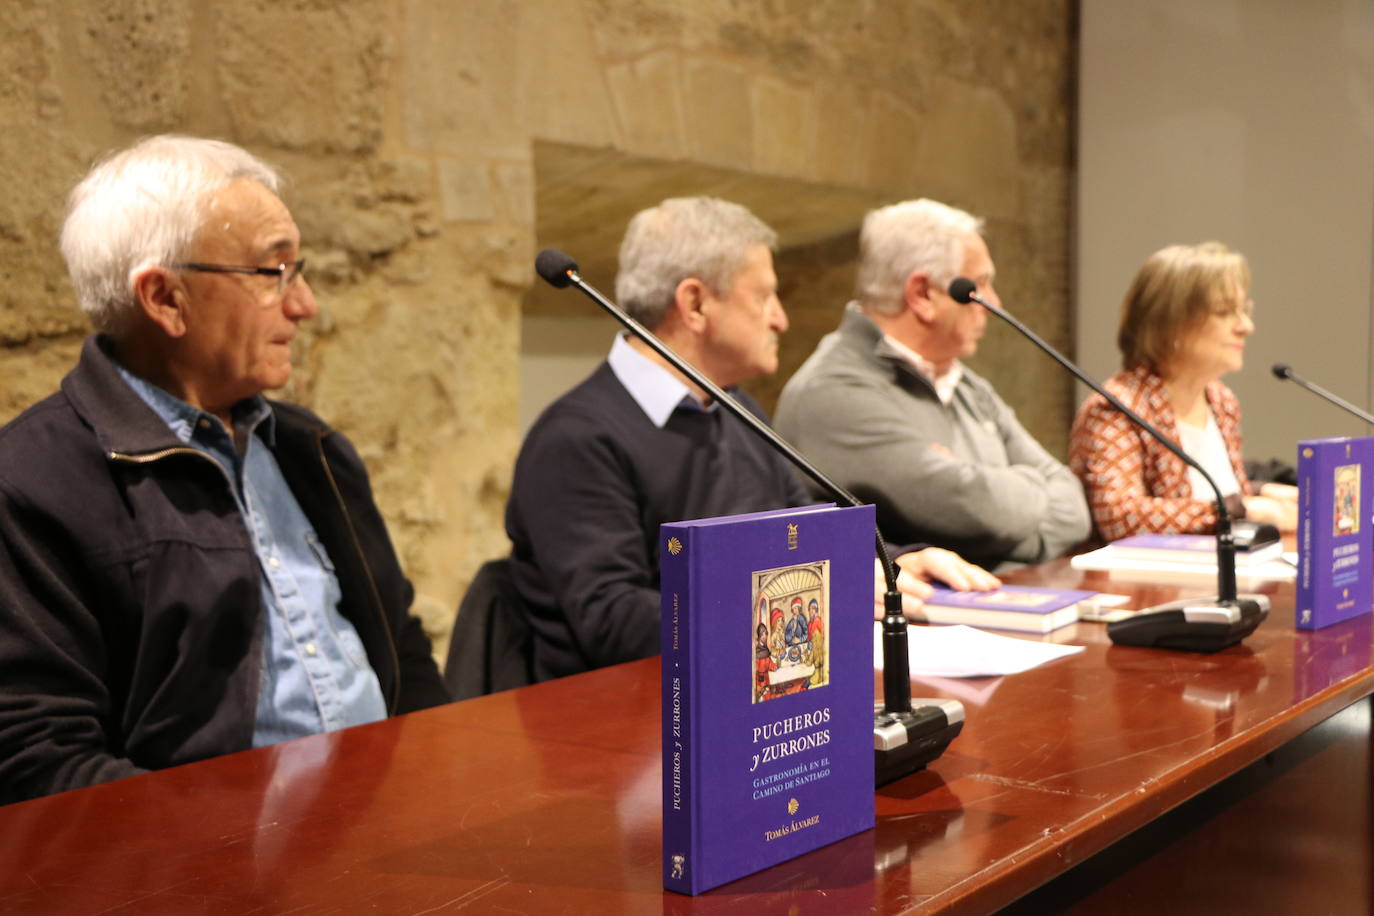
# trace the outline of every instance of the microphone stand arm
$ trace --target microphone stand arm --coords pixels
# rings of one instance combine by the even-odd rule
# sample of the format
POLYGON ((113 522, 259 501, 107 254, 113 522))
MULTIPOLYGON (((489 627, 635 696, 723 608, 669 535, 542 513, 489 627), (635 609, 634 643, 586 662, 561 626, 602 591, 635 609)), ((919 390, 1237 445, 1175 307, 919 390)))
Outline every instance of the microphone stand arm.
POLYGON ((1292 381, 1312 393, 1345 410, 1366 424, 1374 425, 1374 416, 1321 387, 1298 376, 1285 366, 1274 366, 1274 373, 1278 378, 1292 381))
POLYGON ((1142 428, 1188 466, 1198 471, 1214 491, 1217 510, 1218 599, 1221 603, 1235 602, 1237 595, 1235 560, 1235 548, 1230 514, 1217 484, 1210 474, 1178 445, 1095 381, 1023 323, 1006 311, 991 304, 976 295, 970 295, 970 299, 1013 327, 1082 382, 1104 398, 1114 407, 1142 428))

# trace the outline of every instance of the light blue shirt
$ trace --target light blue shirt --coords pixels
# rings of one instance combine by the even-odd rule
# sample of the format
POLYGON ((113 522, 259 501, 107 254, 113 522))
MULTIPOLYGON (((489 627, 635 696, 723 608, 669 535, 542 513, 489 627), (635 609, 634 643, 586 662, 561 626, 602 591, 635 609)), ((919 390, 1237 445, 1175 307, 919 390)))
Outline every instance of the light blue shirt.
POLYGON ((678 407, 707 412, 717 409, 718 405, 712 404, 706 408, 694 397, 687 385, 669 370, 632 347, 623 334, 617 334, 607 358, 607 363, 615 376, 655 426, 661 429, 678 407))
POLYGON ((274 441, 275 419, 266 400, 258 396, 234 407, 234 425, 244 431, 246 447, 240 456, 221 420, 180 400, 120 367, 120 374, 181 441, 214 459, 226 476, 252 540, 261 573, 262 604, 268 620, 263 642, 263 659, 253 739, 255 747, 386 718, 381 688, 354 627, 337 610, 342 594, 330 558, 286 482, 269 447, 274 441))

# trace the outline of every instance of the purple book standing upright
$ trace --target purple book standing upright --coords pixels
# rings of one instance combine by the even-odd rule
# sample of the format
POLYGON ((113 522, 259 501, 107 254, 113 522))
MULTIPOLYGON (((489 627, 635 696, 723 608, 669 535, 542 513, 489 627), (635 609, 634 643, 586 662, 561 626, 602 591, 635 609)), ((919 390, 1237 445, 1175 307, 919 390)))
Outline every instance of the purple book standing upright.
POLYGON ((1305 440, 1298 443, 1299 514, 1296 624, 1299 629, 1319 629, 1362 614, 1370 614, 1374 596, 1374 530, 1371 526, 1374 504, 1374 437, 1305 440))
POLYGON ((663 861, 665 889, 694 895, 874 826, 872 622, 874 507, 853 508, 815 507, 667 524, 660 531, 662 626, 663 765, 663 861))

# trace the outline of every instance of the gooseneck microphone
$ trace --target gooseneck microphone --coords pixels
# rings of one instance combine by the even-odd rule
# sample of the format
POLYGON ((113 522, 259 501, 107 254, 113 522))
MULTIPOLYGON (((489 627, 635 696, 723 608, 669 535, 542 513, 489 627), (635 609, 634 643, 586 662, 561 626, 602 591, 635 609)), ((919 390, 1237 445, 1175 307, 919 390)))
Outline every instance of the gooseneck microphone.
POLYGON ((564 252, 550 247, 540 251, 536 257, 535 268, 540 277, 552 286, 559 289, 566 288, 579 279, 577 263, 564 252))
POLYGON ((1204 652, 1214 652, 1239 642, 1251 633, 1268 614, 1268 600, 1263 596, 1237 596, 1235 550, 1231 517, 1219 488, 1210 474, 1177 444, 1114 396, 1012 315, 977 295, 975 282, 965 277, 957 277, 949 284, 948 295, 961 304, 976 303, 1009 324, 1190 467, 1198 471, 1214 492, 1217 510, 1216 539, 1217 543, 1218 592, 1215 600, 1186 599, 1147 609, 1128 618, 1108 625, 1109 636, 1116 643, 1204 652))
MULTIPOLYGON (((911 697, 906 622, 896 581, 896 571, 880 533, 875 529, 876 550, 883 570, 885 583, 883 631, 884 703, 874 713, 875 767, 877 785, 911 774, 937 757, 962 728, 964 714, 963 705, 953 700, 930 700, 914 708, 911 697)), ((845 506, 859 506, 863 503, 820 471, 770 427, 675 352, 629 314, 581 278, 576 262, 569 255, 552 248, 542 250, 536 257, 535 268, 540 277, 556 288, 577 287, 664 359, 845 506)))
POLYGON ((1281 363, 1275 363, 1272 367, 1272 371, 1275 377, 1281 380, 1291 381, 1312 393, 1345 410, 1367 424, 1374 424, 1374 417, 1352 404, 1321 387, 1302 378, 1292 371, 1288 365, 1281 363))

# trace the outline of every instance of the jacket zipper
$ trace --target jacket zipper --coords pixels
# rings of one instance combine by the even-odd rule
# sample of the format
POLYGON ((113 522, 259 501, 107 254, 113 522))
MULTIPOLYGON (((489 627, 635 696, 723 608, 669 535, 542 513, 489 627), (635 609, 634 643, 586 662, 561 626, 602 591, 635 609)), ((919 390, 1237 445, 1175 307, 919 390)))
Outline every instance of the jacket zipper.
MULTIPOLYGON (((210 462, 222 476, 237 506, 239 499, 234 482, 228 472, 218 460, 198 449, 190 447, 171 447, 144 454, 131 454, 111 451, 107 453, 108 459, 135 464, 148 464, 173 455, 191 455, 210 462)), ((247 531, 246 522, 244 527, 251 547, 252 533, 247 531)))
POLYGON ((171 447, 154 452, 136 455, 112 451, 107 453, 107 459, 129 462, 136 464, 144 464, 159 460, 174 454, 181 454, 194 455, 210 461, 220 468, 217 461, 197 449, 186 447, 171 447))

